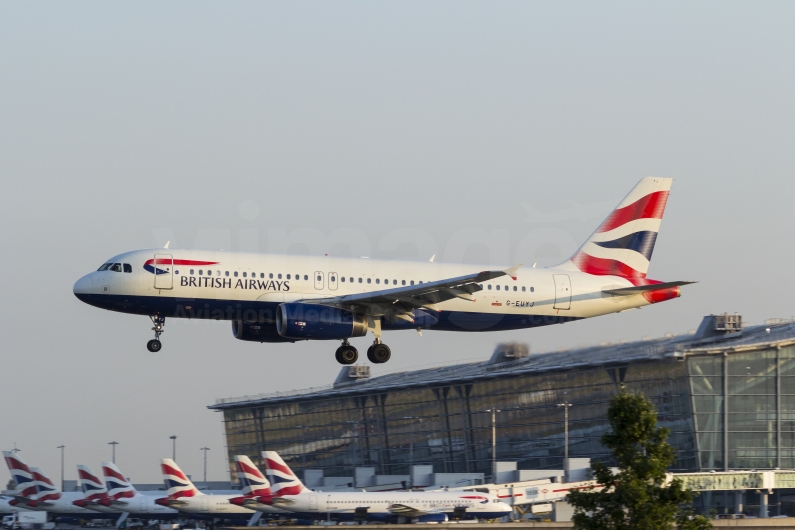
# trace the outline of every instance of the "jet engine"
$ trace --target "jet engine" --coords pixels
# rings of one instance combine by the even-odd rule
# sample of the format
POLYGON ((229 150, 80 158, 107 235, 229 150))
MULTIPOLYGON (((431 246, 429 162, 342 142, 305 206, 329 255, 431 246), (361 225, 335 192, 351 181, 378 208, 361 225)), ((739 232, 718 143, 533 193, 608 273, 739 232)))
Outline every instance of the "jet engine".
POLYGON ((348 311, 323 305, 298 303, 283 303, 278 306, 276 313, 276 328, 280 336, 290 339, 339 340, 354 337, 365 336, 368 330, 366 319, 364 316, 348 311))
POLYGON ((283 337, 277 332, 275 324, 262 322, 247 322, 240 320, 232 320, 232 327, 233 334, 236 339, 247 341, 275 343, 282 342, 295 342, 295 340, 283 337))

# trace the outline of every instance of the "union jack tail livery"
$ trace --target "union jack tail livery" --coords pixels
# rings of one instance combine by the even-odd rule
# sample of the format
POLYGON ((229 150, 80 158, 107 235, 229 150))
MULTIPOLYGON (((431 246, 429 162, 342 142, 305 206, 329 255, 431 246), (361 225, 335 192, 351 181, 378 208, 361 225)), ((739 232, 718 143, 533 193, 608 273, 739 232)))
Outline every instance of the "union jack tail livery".
POLYGON ((252 497, 267 496, 272 496, 269 482, 248 456, 242 455, 238 455, 234 457, 236 463, 237 475, 241 483, 243 495, 252 497))
POLYGON ((111 462, 101 462, 109 499, 116 500, 133 497, 138 493, 115 464, 111 462))
POLYGON ((108 494, 106 486, 100 479, 98 475, 95 475, 89 467, 85 465, 77 465, 78 476, 82 492, 83 492, 85 501, 96 501, 103 500, 108 498, 108 494))
POLYGON ((18 456, 16 452, 10 451, 3 451, 3 455, 12 478, 16 486, 16 495, 27 498, 32 499, 36 498, 37 491, 32 472, 26 463, 18 456))
POLYGON ((296 495, 308 490, 278 454, 276 451, 263 451, 262 454, 265 460, 266 472, 271 485, 271 493, 276 497, 287 495, 296 495))
POLYGON ((203 495, 194 485, 187 476, 172 459, 161 459, 161 467, 168 496, 172 500, 188 497, 203 495))
POLYGON ((619 204, 580 248, 561 268, 576 268, 583 272, 594 275, 607 275, 625 278, 635 285, 643 285, 650 283, 645 280, 673 179, 669 178, 647 177, 642 179, 619 204))
POLYGON ((60 489, 56 487, 50 478, 46 475, 42 469, 35 467, 30 467, 30 468, 37 491, 36 501, 51 501, 60 499, 62 495, 60 489))

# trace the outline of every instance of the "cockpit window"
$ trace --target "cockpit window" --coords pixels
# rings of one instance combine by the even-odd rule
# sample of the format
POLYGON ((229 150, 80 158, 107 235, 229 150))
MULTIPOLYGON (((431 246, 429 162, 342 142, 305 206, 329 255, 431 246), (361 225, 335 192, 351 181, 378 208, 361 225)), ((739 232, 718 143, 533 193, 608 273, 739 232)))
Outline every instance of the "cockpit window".
POLYGON ((122 271, 121 264, 119 263, 115 263, 111 265, 108 270, 116 272, 120 272, 122 271))
POLYGON ((123 265, 124 272, 127 273, 132 273, 132 268, 131 264, 125 263, 123 265))
POLYGON ((104 271, 108 269, 112 264, 113 263, 105 263, 97 270, 100 271, 104 271))

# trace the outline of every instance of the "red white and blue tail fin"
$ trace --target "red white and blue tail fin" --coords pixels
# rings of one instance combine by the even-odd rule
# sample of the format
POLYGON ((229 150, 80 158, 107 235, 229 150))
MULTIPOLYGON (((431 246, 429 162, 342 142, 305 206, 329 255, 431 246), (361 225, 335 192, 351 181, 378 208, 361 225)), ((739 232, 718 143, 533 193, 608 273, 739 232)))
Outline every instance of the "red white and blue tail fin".
POLYGON ((102 467, 108 494, 112 500, 136 497, 137 491, 113 462, 102 462, 102 467))
POLYGON ((262 496, 271 496, 271 492, 270 483, 267 479, 249 457, 244 455, 237 455, 235 458, 237 475, 241 483, 243 495, 255 497, 262 496))
POLYGON ((83 465, 77 465, 78 477, 81 489, 84 495, 84 500, 89 501, 96 501, 103 500, 108 498, 108 492, 106 486, 99 477, 99 476, 93 473, 89 466, 83 465))
POLYGON ((12 451, 3 451, 3 455, 12 478, 16 486, 16 495, 30 499, 36 499, 37 491, 34 481, 33 474, 27 464, 20 458, 16 452, 12 451))
POLYGON ((187 476, 172 459, 161 459, 161 469, 163 476, 169 499, 178 499, 186 497, 191 497, 203 495, 194 485, 187 476))
POLYGON ((673 179, 656 177, 646 177, 641 180, 619 204, 588 239, 568 261, 554 268, 577 270, 594 275, 605 275, 622 277, 637 285, 646 284, 645 280, 673 179))
POLYGON ((61 491, 45 473, 41 468, 34 467, 30 467, 30 469, 37 492, 36 501, 51 501, 60 499, 62 495, 61 491))
POLYGON ((263 451, 262 453, 265 463, 267 476, 270 482, 273 496, 295 495, 305 491, 309 491, 278 454, 276 451, 263 451))

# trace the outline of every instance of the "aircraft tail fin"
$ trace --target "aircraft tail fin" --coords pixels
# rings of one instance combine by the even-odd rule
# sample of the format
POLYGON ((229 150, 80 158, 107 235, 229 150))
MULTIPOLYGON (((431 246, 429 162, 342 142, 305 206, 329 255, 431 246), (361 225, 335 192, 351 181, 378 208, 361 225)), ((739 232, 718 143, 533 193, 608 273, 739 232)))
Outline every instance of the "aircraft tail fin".
POLYGON ((98 475, 94 474, 90 467, 85 465, 77 465, 78 477, 81 489, 84 495, 84 500, 91 501, 103 500, 108 498, 108 492, 104 482, 100 479, 98 475))
POLYGON ((263 451, 262 454, 265 460, 266 472, 271 485, 271 491, 274 496, 295 495, 308 490, 279 455, 276 451, 263 451))
POLYGON ((133 498, 138 492, 132 485, 117 466, 112 462, 102 462, 102 467, 108 494, 111 499, 116 500, 124 498, 133 498))
POLYGON ((22 497, 29 498, 35 498, 37 494, 36 486, 34 482, 33 475, 29 467, 18 455, 15 451, 3 451, 3 455, 9 471, 16 486, 16 494, 22 497))
POLYGON ((243 495, 255 497, 260 496, 270 496, 271 492, 270 483, 255 464, 251 460, 248 456, 242 455, 236 455, 234 458, 236 463, 237 475, 241 483, 243 495))
POLYGON ((177 499, 185 497, 191 497, 203 495, 195 486, 187 476, 172 459, 161 459, 161 470, 163 474, 164 481, 169 499, 177 499))
POLYGON ((608 216, 588 239, 570 259, 554 268, 576 270, 595 275, 606 275, 622 277, 637 285, 644 284, 673 179, 656 177, 646 177, 641 180, 608 216))
POLYGON ((62 495, 61 491, 46 474, 41 468, 34 467, 30 467, 30 470, 33 476, 33 480, 36 486, 37 494, 36 501, 50 501, 60 499, 62 495))

